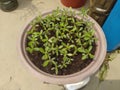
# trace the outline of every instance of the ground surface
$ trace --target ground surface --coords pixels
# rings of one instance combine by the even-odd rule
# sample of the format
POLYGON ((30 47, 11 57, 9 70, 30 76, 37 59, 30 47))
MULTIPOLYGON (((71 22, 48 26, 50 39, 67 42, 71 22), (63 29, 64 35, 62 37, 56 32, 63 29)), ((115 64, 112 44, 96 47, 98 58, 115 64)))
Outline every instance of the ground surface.
MULTIPOLYGON (((18 42, 20 34, 22 31, 27 22, 36 15, 46 10, 53 9, 59 6, 60 7, 64 7, 60 2, 60 0, 18 0, 19 2, 19 6, 15 11, 7 13, 0 10, 0 90, 62 90, 64 89, 60 86, 48 84, 44 84, 28 70, 21 61, 18 50, 18 46, 19 42, 18 42)), ((120 62, 120 55, 117 55, 116 59, 110 63, 110 69, 108 75, 106 79, 100 86, 99 90, 120 90, 120 62)), ((81 89, 82 90, 96 90, 97 85, 98 81, 97 77, 93 76, 90 82, 85 88, 81 89)))

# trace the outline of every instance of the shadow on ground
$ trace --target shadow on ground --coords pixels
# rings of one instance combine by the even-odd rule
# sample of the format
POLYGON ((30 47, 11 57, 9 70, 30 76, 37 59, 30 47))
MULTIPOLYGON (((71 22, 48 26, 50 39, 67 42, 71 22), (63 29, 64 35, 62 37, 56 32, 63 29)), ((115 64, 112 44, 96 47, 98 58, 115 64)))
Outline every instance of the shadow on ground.
POLYGON ((91 79, 89 83, 84 87, 81 89, 78 90, 120 90, 120 80, 106 80, 99 84, 99 81, 97 77, 96 76, 92 76, 94 77, 91 77, 91 79))

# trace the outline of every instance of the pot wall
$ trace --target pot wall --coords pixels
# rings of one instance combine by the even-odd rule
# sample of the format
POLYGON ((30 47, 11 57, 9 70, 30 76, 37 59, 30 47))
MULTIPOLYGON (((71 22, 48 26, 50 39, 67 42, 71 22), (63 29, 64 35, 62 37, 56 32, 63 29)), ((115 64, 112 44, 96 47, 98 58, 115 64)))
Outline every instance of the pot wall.
MULTIPOLYGON (((95 57, 92 63, 89 63, 91 64, 86 67, 86 68, 79 72, 69 75, 62 76, 52 75, 44 72, 39 69, 34 65, 33 64, 29 59, 29 58, 26 53, 25 46, 25 39, 27 35, 27 31, 29 31, 31 27, 30 24, 31 20, 24 29, 20 38, 20 45, 19 43, 20 47, 19 45, 20 54, 21 58, 26 66, 31 70, 31 73, 32 71, 34 75, 38 77, 41 81, 54 84, 70 84, 79 82, 92 75, 99 69, 103 62, 106 55, 106 40, 103 32, 101 28, 96 22, 96 21, 92 19, 92 18, 88 16, 89 20, 93 22, 94 23, 94 27, 96 31, 95 34, 95 35, 98 39, 97 44, 97 49, 95 55, 95 57)), ((43 17, 47 15, 52 13, 52 11, 47 12, 42 14, 43 17)))

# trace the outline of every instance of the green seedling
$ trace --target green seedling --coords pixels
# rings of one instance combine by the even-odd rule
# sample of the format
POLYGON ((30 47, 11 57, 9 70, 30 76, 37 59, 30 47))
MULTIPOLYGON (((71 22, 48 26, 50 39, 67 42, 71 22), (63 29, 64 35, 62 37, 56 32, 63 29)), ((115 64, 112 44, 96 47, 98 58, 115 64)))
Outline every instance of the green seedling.
POLYGON ((48 67, 46 66, 52 65, 51 71, 52 70, 57 74, 58 74, 60 69, 66 68, 74 61, 74 57, 77 55, 81 55, 82 56, 81 60, 93 59, 94 57, 94 56, 91 52, 93 48, 92 45, 92 44, 96 42, 94 34, 94 29, 92 28, 93 24, 88 20, 85 19, 86 16, 87 18, 87 11, 83 9, 82 8, 82 12, 80 12, 80 16, 82 16, 82 18, 80 19, 76 18, 76 14, 74 11, 65 9, 62 10, 58 8, 58 9, 53 11, 53 13, 43 18, 40 16, 35 19, 31 24, 32 26, 31 30, 27 32, 28 40, 26 50, 27 52, 31 54, 34 52, 38 52, 42 55, 41 60, 43 60, 43 67, 48 67), (60 58, 59 62, 58 59, 58 58, 60 58))

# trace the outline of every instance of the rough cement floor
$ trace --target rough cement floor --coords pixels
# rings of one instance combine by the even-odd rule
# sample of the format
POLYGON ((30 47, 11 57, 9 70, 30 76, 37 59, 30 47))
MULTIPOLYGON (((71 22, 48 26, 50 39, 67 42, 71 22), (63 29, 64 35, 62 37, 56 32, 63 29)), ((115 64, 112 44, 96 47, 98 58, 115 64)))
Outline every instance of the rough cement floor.
MULTIPOLYGON (((64 7, 60 2, 60 0, 18 0, 19 2, 19 6, 15 11, 11 12, 4 12, 0 10, 0 90, 63 90, 63 87, 57 85, 45 84, 43 83, 28 70, 21 61, 21 59, 19 56, 18 46, 19 42, 19 37, 24 27, 30 19, 42 12, 46 10, 57 8, 58 6, 60 7, 64 7)), ((110 69, 107 77, 105 81, 100 85, 99 90, 120 90, 120 55, 117 55, 116 59, 110 63, 110 69)), ((98 78, 95 76, 94 75, 91 79, 91 80, 88 85, 81 89, 79 90, 96 90, 96 88, 98 84, 98 78)))

